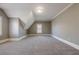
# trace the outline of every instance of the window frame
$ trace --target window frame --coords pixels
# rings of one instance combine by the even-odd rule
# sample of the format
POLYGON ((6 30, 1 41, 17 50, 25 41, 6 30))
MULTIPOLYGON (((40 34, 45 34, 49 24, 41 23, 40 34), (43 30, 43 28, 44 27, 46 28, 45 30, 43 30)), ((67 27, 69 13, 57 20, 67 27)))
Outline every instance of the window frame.
POLYGON ((38 34, 42 33, 42 24, 40 23, 38 24, 37 25, 37 32, 38 34))

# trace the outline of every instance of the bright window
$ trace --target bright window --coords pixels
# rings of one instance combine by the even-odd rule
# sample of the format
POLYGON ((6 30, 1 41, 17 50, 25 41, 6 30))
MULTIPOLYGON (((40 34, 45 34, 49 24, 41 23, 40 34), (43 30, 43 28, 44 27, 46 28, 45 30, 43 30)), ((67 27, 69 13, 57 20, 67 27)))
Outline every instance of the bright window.
POLYGON ((42 24, 37 24, 37 33, 42 33, 42 24))
POLYGON ((0 17, 0 35, 2 35, 2 17, 0 17))

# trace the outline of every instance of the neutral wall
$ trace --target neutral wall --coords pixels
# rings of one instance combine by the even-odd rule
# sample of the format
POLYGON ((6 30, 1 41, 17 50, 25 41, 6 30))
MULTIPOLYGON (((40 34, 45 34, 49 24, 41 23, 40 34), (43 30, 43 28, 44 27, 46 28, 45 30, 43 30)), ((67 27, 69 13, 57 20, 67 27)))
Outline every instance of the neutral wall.
POLYGON ((35 23, 29 28, 27 32, 29 33, 27 34, 37 34, 37 28, 36 27, 38 23, 42 24, 42 33, 40 34, 50 34, 51 32, 51 22, 50 21, 46 22, 42 21, 35 21, 37 22, 33 22, 35 23))
POLYGON ((55 18, 52 22, 52 34, 63 39, 67 40, 68 41, 76 44, 79 45, 79 4, 75 4, 73 5, 68 9, 64 12, 55 18))
POLYGON ((10 18, 9 21, 9 34, 10 38, 16 38, 21 37, 27 34, 26 33, 26 32, 23 27, 20 21, 20 19, 16 18, 10 18))
POLYGON ((31 12, 25 17, 27 18, 23 20, 22 18, 22 21, 25 25, 24 29, 25 27, 26 31, 34 22, 35 21, 34 16, 32 12, 31 12))
POLYGON ((21 37, 26 35, 27 37, 27 33, 26 30, 25 30, 21 20, 19 20, 19 37, 21 37))
POLYGON ((10 38, 19 37, 19 20, 16 18, 10 18, 9 21, 9 36, 12 37, 10 38))
POLYGON ((16 18, 10 18, 9 21, 9 35, 11 38, 15 38, 24 36, 26 33, 26 32, 23 27, 20 21, 20 19, 16 18))
POLYGON ((8 23, 9 21, 7 16, 1 8, 0 10, 0 15, 2 18, 2 35, 0 36, 0 40, 3 39, 5 39, 9 37, 9 25, 8 27, 9 24, 8 23))

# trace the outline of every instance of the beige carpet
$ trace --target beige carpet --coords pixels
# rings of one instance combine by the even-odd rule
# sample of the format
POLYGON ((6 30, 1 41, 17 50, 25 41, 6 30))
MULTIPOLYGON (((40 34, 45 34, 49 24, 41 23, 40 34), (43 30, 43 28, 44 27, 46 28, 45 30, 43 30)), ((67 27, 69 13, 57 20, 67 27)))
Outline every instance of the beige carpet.
POLYGON ((74 55, 79 54, 79 51, 73 48, 68 45, 61 42, 57 40, 56 39, 49 36, 32 36, 30 37, 29 37, 20 41, 14 42, 7 42, 3 44, 0 45, 0 55, 74 55))

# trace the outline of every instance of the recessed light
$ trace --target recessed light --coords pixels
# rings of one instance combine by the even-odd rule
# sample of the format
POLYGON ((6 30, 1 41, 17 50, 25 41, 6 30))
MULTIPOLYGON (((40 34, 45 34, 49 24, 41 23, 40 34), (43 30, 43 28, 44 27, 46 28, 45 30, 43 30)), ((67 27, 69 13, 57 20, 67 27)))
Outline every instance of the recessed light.
POLYGON ((37 9, 37 13, 42 13, 43 11, 39 9, 38 11, 37 9))
POLYGON ((39 8, 38 6, 35 10, 36 13, 43 13, 44 9, 44 8, 40 6, 39 8))

